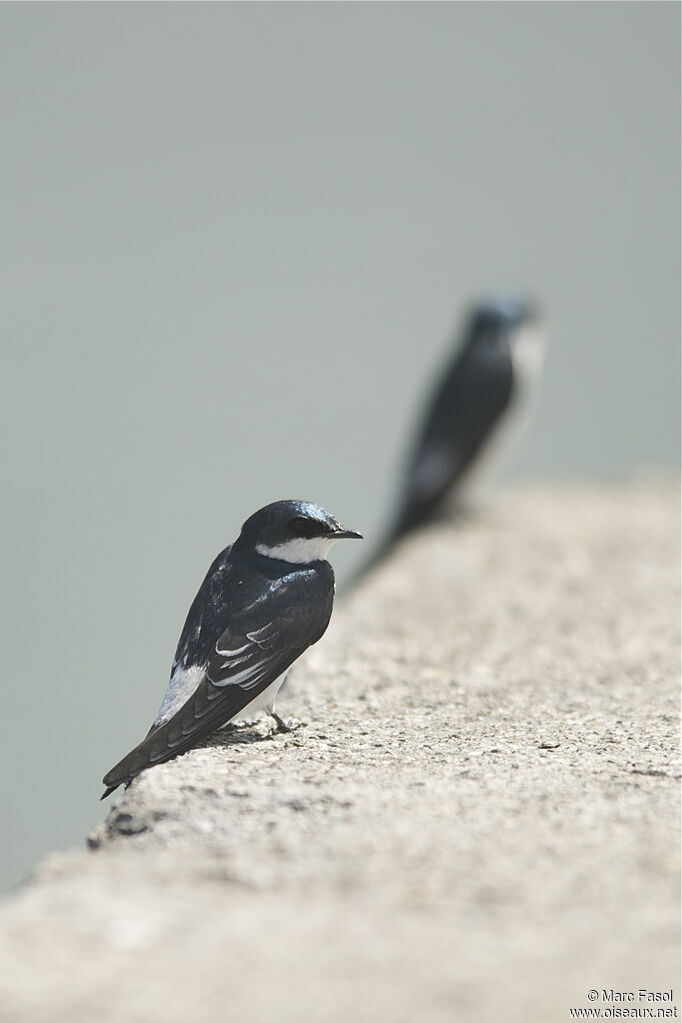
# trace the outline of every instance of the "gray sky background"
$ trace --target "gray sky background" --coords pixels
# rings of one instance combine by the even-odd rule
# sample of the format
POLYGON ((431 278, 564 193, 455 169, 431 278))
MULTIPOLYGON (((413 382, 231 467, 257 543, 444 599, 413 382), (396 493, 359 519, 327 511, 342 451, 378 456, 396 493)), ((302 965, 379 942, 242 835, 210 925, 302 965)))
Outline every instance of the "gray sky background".
POLYGON ((100 777, 144 734, 157 707, 184 615, 212 556, 234 537, 244 517, 267 501, 296 495, 316 500, 371 538, 381 533, 400 460, 424 391, 450 344, 454 324, 470 296, 500 286, 525 289, 540 300, 550 320, 552 342, 536 424, 508 469, 505 480, 610 480, 678 465, 679 296, 679 5, 671 3, 4 4, 0 5, 0 102, 2 106, 3 454, 3 843, 0 881, 10 885, 46 849, 77 843, 99 815, 100 777))

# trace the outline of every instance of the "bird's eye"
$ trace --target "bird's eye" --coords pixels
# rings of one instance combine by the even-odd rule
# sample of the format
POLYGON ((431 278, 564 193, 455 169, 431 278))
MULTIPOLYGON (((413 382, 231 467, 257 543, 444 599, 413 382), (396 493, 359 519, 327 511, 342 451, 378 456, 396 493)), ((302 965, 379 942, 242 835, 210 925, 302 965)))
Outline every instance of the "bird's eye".
POLYGON ((289 529, 292 534, 297 537, 310 538, 320 534, 320 524, 313 519, 308 518, 301 516, 295 516, 289 523, 289 529))

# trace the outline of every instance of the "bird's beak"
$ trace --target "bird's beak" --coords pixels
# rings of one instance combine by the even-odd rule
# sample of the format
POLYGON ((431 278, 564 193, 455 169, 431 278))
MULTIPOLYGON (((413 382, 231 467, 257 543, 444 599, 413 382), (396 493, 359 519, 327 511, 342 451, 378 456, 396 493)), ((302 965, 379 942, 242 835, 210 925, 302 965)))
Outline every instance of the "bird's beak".
POLYGON ((364 537, 358 532, 350 530, 346 530, 341 528, 334 531, 333 535, 334 539, 352 538, 357 539, 364 539, 364 537))

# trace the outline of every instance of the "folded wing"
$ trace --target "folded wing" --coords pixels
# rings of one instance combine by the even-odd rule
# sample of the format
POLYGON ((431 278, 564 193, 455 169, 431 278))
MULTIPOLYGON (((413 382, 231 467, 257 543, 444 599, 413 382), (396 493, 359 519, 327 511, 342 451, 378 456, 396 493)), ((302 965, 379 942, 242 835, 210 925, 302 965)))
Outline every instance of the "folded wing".
POLYGON ((222 632, 214 645, 202 679, 193 694, 170 719, 151 731, 147 737, 103 778, 107 790, 102 799, 121 784, 129 781, 146 768, 166 761, 186 751, 236 716, 287 669, 325 631, 331 612, 331 600, 312 605, 307 601, 300 604, 290 599, 287 583, 284 579, 280 584, 272 587, 267 596, 242 610, 222 632))

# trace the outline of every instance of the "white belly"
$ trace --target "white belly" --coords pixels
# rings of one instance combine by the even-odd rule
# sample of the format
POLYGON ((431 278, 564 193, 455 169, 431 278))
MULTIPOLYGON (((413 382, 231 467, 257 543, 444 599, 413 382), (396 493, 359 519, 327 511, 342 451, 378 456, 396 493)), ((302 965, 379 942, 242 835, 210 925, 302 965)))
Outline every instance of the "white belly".
POLYGON ((286 676, 282 674, 229 721, 250 720, 263 710, 274 710, 276 700, 278 692, 284 681, 286 676))

